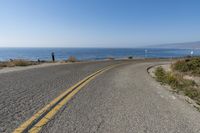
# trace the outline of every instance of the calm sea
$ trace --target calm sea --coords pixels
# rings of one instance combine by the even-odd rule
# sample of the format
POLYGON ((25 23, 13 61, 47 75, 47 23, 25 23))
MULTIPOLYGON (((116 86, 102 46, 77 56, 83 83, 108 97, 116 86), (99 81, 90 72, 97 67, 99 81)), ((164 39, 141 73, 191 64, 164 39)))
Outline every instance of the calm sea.
MULTIPOLYGON (((132 56, 138 58, 144 58, 145 56, 148 58, 164 58, 181 57, 186 56, 191 54, 191 49, 153 49, 133 48, 0 48, 0 61, 3 61, 11 59, 21 59, 36 60, 40 59, 41 60, 51 60, 51 52, 54 52, 57 60, 65 60, 70 56, 75 56, 77 59, 82 60, 100 60, 104 59, 108 57, 121 58, 125 58, 129 56, 132 56)), ((193 55, 196 56, 200 55, 200 49, 197 49, 193 50, 193 55)))

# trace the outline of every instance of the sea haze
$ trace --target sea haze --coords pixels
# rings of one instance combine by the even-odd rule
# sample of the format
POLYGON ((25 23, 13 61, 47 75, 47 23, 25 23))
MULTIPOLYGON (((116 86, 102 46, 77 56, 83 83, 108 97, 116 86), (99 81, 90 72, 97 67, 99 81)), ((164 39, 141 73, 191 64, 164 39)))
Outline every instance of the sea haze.
POLYGON ((165 48, 170 49, 168 48, 181 49, 200 49, 200 41, 195 41, 197 42, 192 42, 178 43, 163 44, 159 45, 152 45, 148 47, 150 48, 165 48))
MULTIPOLYGON (((101 60, 105 59, 109 57, 118 58, 127 58, 128 56, 132 56, 138 58, 145 58, 143 57, 152 58, 164 58, 181 57, 185 56, 190 55, 190 54, 192 50, 190 49, 178 49, 148 48, 0 48, 0 61, 3 61, 11 59, 21 59, 36 60, 40 59, 41 60, 51 60, 51 53, 54 52, 55 54, 56 60, 65 60, 70 56, 75 56, 77 59, 82 60, 101 60)), ((194 56, 196 56, 200 55, 200 49, 194 49, 194 56)))

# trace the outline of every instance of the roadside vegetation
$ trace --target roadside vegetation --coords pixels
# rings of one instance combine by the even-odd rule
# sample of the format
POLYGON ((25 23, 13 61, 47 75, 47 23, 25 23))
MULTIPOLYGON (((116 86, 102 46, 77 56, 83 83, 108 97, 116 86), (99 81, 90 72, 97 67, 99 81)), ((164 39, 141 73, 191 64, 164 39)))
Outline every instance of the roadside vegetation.
MULTIPOLYGON (((3 68, 8 67, 23 66, 37 65, 43 63, 55 63, 51 61, 42 60, 34 61, 25 60, 21 59, 11 59, 8 61, 0 61, 0 69, 3 68)), ((71 62, 78 62, 77 58, 73 56, 71 56, 66 60, 62 61, 62 63, 71 62)), ((59 61, 54 61, 57 62, 59 61)))
POLYGON ((23 66, 35 65, 39 63, 37 62, 32 61, 20 60, 9 60, 11 61, 0 62, 0 68, 7 67, 23 66))
POLYGON ((200 58, 194 57, 196 58, 190 58, 178 61, 172 65, 172 69, 179 72, 183 72, 182 73, 196 76, 200 76, 200 58))
POLYGON ((128 59, 133 59, 133 57, 131 56, 129 56, 128 59))
MULTIPOLYGON (((178 73, 171 71, 173 72, 169 72, 167 71, 162 67, 157 67, 155 71, 156 80, 160 82, 161 84, 165 84, 169 85, 172 89, 178 93, 182 93, 194 100, 195 100, 198 105, 200 105, 200 87, 194 82, 196 81, 185 79, 183 78, 183 74, 178 73)), ((179 62, 178 62, 174 64, 178 66, 179 66, 179 62)), ((182 64, 182 61, 181 62, 182 64)))
POLYGON ((66 60, 69 62, 76 62, 79 61, 75 58, 77 57, 71 56, 66 60))

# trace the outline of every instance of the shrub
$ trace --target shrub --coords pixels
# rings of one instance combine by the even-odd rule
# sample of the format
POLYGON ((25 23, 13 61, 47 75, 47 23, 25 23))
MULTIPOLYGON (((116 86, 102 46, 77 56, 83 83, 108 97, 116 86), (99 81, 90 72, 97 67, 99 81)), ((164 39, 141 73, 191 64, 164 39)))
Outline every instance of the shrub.
POLYGON ((196 75, 200 75, 200 67, 199 67, 195 69, 191 72, 191 74, 196 75))
POLYGON ((76 62, 77 60, 74 56, 70 56, 67 61, 72 62, 76 62))
POLYGON ((9 61, 0 63, 0 67, 9 67, 20 66, 24 66, 35 65, 38 63, 29 61, 21 60, 13 60, 9 61))
POLYGON ((198 86, 194 80, 190 80, 182 79, 183 84, 186 86, 198 86))
POLYGON ((26 66, 31 65, 31 62, 22 60, 15 60, 11 62, 16 66, 26 66))
POLYGON ((200 58, 189 58, 191 59, 187 59, 178 61, 172 65, 172 67, 173 69, 178 71, 181 72, 185 72, 190 73, 194 75, 200 75, 200 58))
POLYGON ((177 61, 174 65, 173 63, 173 68, 176 70, 183 72, 187 72, 189 69, 188 65, 184 62, 186 61, 181 60, 183 61, 177 61))
POLYGON ((178 75, 175 75, 170 72, 166 72, 162 67, 158 67, 155 72, 155 74, 157 81, 161 82, 161 83, 170 85, 172 88, 177 88, 181 87, 181 83, 180 85, 178 78, 179 80, 178 75))
POLYGON ((7 67, 6 63, 1 62, 0 65, 0 67, 7 67))
POLYGON ((171 74, 173 73, 168 72, 168 74, 167 72, 165 77, 166 79, 165 80, 167 84, 168 84, 173 88, 177 88, 175 87, 180 88, 181 86, 180 82, 179 84, 178 76, 176 75, 171 74))
POLYGON ((196 91, 198 90, 191 87, 187 87, 189 88, 185 88, 184 93, 185 95, 193 99, 198 100, 196 99, 200 94, 198 91, 196 91))
POLYGON ((133 59, 133 57, 131 56, 129 56, 128 59, 133 59))
POLYGON ((158 67, 157 69, 156 67, 155 74, 157 81, 165 83, 166 76, 165 78, 166 74, 166 71, 161 67, 158 67))

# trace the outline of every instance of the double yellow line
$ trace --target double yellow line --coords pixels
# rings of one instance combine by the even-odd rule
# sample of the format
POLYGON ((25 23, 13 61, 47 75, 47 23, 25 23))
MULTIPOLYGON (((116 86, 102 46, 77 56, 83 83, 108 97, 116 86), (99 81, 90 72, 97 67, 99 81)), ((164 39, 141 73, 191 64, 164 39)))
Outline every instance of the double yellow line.
POLYGON ((115 65, 109 66, 100 70, 99 70, 92 74, 88 76, 71 87, 64 92, 39 111, 35 114, 29 119, 22 124, 16 129, 12 132, 15 133, 28 133, 26 132, 33 133, 37 133, 41 130, 43 126, 49 122, 61 108, 62 107, 79 91, 87 84, 96 77, 108 70, 122 64, 117 64, 115 65))

